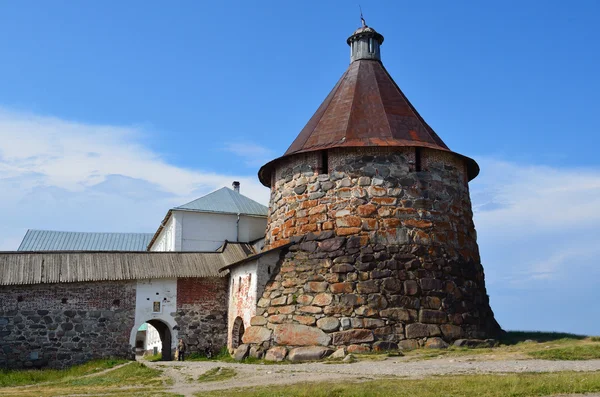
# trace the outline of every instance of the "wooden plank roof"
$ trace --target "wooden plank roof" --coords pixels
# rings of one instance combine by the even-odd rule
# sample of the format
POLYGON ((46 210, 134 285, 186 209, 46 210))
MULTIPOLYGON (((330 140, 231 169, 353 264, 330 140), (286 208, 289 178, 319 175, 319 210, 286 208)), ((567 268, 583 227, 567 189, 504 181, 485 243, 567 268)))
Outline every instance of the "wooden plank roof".
POLYGON ((255 253, 249 244, 226 243, 221 250, 214 252, 158 252, 114 251, 110 252, 84 251, 0 252, 0 285, 28 285, 33 284, 146 279, 200 277, 224 277, 226 273, 218 272, 220 268, 241 260, 255 253))

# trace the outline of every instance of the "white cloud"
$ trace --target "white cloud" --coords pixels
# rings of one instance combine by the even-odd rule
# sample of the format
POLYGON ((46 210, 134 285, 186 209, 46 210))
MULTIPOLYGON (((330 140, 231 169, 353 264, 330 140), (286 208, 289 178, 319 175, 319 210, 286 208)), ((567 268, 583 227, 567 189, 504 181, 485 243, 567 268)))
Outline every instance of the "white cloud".
POLYGON ((143 145, 144 130, 136 127, 85 124, 56 118, 16 112, 0 108, 0 218, 4 220, 0 232, 0 249, 15 249, 27 228, 39 228, 108 231, 154 231, 167 209, 194 199, 201 195, 224 186, 229 186, 233 180, 240 180, 244 194, 266 205, 269 192, 257 180, 253 173, 242 175, 225 175, 210 171, 187 169, 168 163, 158 154, 143 145))
POLYGON ((595 306, 589 306, 584 303, 595 290, 600 271, 600 168, 560 168, 527 164, 518 164, 487 158, 479 158, 482 174, 470 184, 479 245, 486 276, 486 282, 494 310, 501 324, 508 329, 539 329, 591 333, 600 333, 600 325, 590 319, 600 317, 600 310, 595 306), (586 309, 575 309, 583 304, 586 309))
POLYGON ((257 144, 245 142, 240 142, 236 143, 229 143, 225 145, 225 150, 230 152, 244 159, 245 159, 245 164, 250 167, 259 167, 265 164, 269 161, 275 158, 273 151, 257 144))

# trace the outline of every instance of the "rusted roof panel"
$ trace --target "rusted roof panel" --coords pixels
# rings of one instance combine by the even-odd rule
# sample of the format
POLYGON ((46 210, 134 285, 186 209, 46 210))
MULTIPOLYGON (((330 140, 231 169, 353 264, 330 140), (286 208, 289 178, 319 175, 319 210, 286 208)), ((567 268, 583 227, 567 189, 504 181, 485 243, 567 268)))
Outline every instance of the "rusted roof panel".
POLYGON ((324 102, 288 149, 284 155, 336 147, 361 146, 422 146, 447 151, 448 147, 422 118, 405 96, 379 61, 367 60, 359 60, 352 63, 324 102))

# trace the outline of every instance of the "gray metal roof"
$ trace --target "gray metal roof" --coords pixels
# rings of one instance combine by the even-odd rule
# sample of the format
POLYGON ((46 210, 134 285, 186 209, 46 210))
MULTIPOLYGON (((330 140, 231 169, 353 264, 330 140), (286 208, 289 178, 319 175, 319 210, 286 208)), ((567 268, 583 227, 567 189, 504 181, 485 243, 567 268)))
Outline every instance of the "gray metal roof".
POLYGON ((107 233, 85 232, 71 232, 40 230, 28 230, 17 251, 71 251, 76 250, 81 251, 85 250, 92 251, 145 251, 149 242, 153 238, 153 233, 107 233))
POLYGON ((219 272, 220 268, 241 260, 254 253, 250 244, 226 243, 220 251, 212 252, 84 252, 77 251, 13 252, 0 252, 0 285, 25 285, 34 284, 147 279, 201 277, 223 277, 227 273, 219 272))
POLYGON ((204 212, 225 213, 258 216, 267 216, 268 211, 267 207, 227 187, 222 188, 181 206, 173 208, 172 210, 178 210, 204 212))

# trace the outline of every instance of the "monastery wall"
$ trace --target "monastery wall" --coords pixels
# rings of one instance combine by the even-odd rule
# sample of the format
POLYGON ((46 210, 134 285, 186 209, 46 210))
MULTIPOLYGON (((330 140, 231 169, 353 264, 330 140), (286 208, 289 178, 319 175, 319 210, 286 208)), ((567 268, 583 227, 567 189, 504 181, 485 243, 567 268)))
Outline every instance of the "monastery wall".
POLYGON ((227 345, 227 306, 229 277, 208 277, 200 278, 177 279, 177 308, 174 319, 177 323, 178 337, 184 340, 188 349, 188 354, 197 352, 203 354, 210 345, 214 354, 227 345))
POLYGON ((265 325, 249 327, 244 335, 244 342, 265 347, 319 345, 331 347, 346 346, 351 351, 440 345, 461 338, 481 338, 494 336, 499 330, 489 306, 476 240, 464 160, 454 154, 430 149, 365 147, 356 149, 332 149, 325 161, 320 152, 291 156, 278 164, 271 193, 267 249, 293 242, 282 264, 266 287, 252 323, 265 325), (317 174, 324 161, 328 162, 328 173, 317 174))
POLYGON ((136 295, 135 281, 46 284, 0 287, 0 368, 40 367, 44 366, 61 367, 82 363, 94 359, 106 357, 133 358, 132 347, 130 343, 130 333, 134 324, 136 295))

